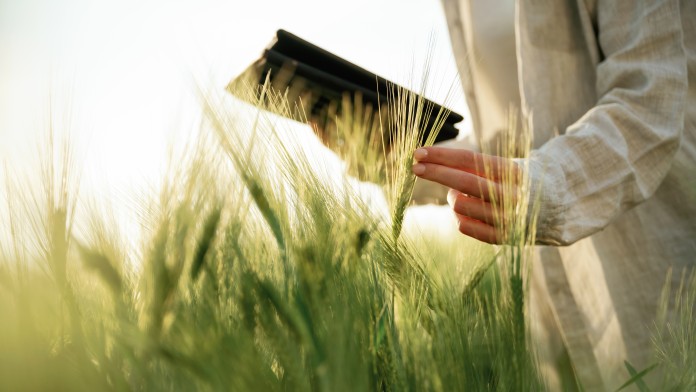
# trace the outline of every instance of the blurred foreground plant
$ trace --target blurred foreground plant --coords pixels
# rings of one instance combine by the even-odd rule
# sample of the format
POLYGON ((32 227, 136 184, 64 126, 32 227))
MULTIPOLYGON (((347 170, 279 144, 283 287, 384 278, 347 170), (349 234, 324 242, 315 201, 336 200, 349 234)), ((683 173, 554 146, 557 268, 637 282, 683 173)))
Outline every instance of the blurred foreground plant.
MULTIPOLYGON (((526 210, 507 209, 513 243, 500 251, 459 237, 448 239, 401 232, 413 185, 412 152, 422 138, 422 123, 434 115, 413 92, 397 90, 386 101, 388 120, 372 130, 390 141, 390 158, 374 153, 375 173, 363 173, 371 179, 384 169, 390 216, 379 215, 349 176, 325 173, 308 159, 288 123, 276 115, 298 110, 282 93, 265 86, 242 86, 237 95, 248 95, 242 100, 209 92, 200 93, 206 121, 200 141, 172 167, 157 198, 142 200, 143 248, 131 253, 108 215, 95 213, 75 231, 72 217, 77 198, 70 190, 69 171, 53 170, 55 159, 49 159, 42 202, 26 187, 9 185, 11 240, 0 255, 0 390, 420 390, 538 390, 543 387, 525 338, 523 277, 530 238, 526 210)), ((356 121, 336 120, 336 132, 356 135, 356 121)))

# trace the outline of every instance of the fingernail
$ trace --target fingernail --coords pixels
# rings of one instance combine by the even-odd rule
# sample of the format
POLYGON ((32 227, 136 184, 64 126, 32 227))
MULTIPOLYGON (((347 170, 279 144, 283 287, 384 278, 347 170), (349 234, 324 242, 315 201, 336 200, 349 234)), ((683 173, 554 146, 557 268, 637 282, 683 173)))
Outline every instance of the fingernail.
POLYGON ((414 157, 416 160, 420 160, 426 158, 428 154, 427 150, 423 148, 419 148, 414 151, 414 157))
POLYGON ((448 192, 447 197, 447 201, 450 207, 454 208, 454 204, 456 200, 458 193, 458 192, 452 189, 451 188, 448 192))
POLYGON ((422 175, 425 171, 426 170, 425 165, 418 163, 420 164, 417 164, 413 165, 412 170, 415 175, 422 175))

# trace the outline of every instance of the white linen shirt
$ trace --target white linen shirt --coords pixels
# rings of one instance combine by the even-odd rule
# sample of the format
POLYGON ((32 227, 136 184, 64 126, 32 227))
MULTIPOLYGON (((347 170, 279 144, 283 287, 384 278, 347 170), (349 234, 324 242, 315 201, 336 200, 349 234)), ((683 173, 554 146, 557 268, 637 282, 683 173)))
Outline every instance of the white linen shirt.
MULTIPOLYGON (((529 309, 532 333, 538 341, 542 371, 550 378, 560 354, 552 347, 556 338, 569 358, 584 390, 613 390, 630 378, 623 360, 640 370, 653 363, 651 337, 660 296, 669 268, 673 268, 672 287, 677 287, 682 272, 696 266, 696 0, 563 0, 542 2, 537 0, 506 1, 516 6, 514 20, 515 53, 497 58, 512 72, 517 72, 519 83, 508 86, 518 96, 522 111, 533 120, 534 147, 530 159, 530 174, 541 193, 537 237, 540 245, 537 250, 532 272, 529 309)), ((485 126, 491 113, 487 105, 499 105, 500 92, 488 83, 494 59, 471 55, 487 49, 481 46, 475 29, 484 0, 442 0, 454 51, 477 138, 484 142, 495 139, 496 128, 485 126)))

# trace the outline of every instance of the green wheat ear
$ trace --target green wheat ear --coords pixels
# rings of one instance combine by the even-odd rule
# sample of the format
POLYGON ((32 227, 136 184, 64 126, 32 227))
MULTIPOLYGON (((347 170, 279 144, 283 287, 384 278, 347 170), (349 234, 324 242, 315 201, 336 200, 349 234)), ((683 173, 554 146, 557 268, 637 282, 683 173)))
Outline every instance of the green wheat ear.
POLYGON ((387 179, 387 198, 391 207, 392 229, 392 236, 396 243, 402 231, 405 212, 410 203, 415 183, 415 177, 412 173, 411 168, 413 164, 413 151, 420 146, 421 140, 425 140, 422 146, 429 146, 433 145, 450 112, 446 107, 450 97, 449 92, 439 111, 435 114, 433 104, 427 102, 425 98, 428 88, 432 56, 432 52, 428 53, 422 78, 419 93, 396 86, 390 86, 387 98, 386 113, 380 112, 380 116, 383 138, 387 139, 384 144, 389 146, 386 169, 387 179), (426 128, 432 119, 432 125, 431 129, 426 128), (424 138, 427 131, 429 136, 424 138))

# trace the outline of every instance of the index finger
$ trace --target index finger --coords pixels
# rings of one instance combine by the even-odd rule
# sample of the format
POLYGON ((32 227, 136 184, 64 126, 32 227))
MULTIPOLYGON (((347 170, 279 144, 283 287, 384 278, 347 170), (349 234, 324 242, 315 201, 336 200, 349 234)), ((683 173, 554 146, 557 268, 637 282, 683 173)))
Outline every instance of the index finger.
POLYGON ((414 153, 414 157, 418 162, 425 163, 433 163, 469 172, 477 175, 484 176, 486 172, 492 173, 494 178, 501 177, 505 171, 511 169, 512 162, 504 158, 475 152, 470 150, 438 147, 431 146, 418 148, 414 153))

